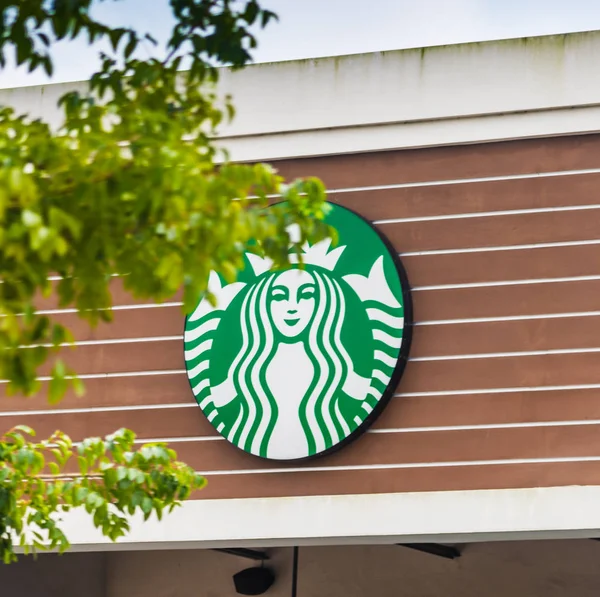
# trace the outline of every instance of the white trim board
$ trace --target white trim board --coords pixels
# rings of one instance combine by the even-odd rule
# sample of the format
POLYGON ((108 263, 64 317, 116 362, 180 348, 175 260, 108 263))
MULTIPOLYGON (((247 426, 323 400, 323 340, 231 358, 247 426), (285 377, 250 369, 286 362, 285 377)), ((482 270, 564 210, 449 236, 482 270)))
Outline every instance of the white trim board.
POLYGON ((539 538, 580 538, 600 536, 600 486, 546 488, 329 496, 187 501, 160 523, 153 518, 144 524, 140 519, 133 520, 131 533, 115 545, 102 538, 83 511, 74 511, 64 516, 63 525, 74 551, 132 550, 304 545, 367 544, 387 544, 413 542, 442 542, 463 543, 500 540, 519 540, 539 538))
MULTIPOLYGON (((596 75, 600 31, 464 44, 255 65, 234 73, 224 68, 218 90, 220 95, 231 94, 236 108, 236 118, 230 123, 222 123, 218 135, 234 160, 264 160, 470 143, 595 132, 600 130, 600 81, 596 75)), ((35 117, 42 117, 53 126, 60 125, 61 115, 56 106, 57 99, 67 91, 85 89, 85 83, 79 82, 0 90, 0 105, 10 105, 35 117)))
POLYGON ((431 120, 339 128, 323 129, 234 137, 221 137, 218 144, 228 150, 230 159, 238 162, 288 159, 358 153, 472 144, 571 135, 600 133, 600 106, 591 106, 522 113, 507 113, 440 120, 431 120))

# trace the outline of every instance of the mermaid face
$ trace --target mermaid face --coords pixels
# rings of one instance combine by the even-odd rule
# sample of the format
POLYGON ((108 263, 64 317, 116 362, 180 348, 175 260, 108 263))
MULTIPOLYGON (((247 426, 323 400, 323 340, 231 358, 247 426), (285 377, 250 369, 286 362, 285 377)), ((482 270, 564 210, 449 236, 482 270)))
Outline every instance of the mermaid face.
POLYGON ((316 289, 315 282, 310 273, 305 270, 291 269, 278 275, 274 281, 270 293, 270 312, 274 325, 281 334, 288 338, 295 338, 304 331, 309 324, 314 313, 316 289))

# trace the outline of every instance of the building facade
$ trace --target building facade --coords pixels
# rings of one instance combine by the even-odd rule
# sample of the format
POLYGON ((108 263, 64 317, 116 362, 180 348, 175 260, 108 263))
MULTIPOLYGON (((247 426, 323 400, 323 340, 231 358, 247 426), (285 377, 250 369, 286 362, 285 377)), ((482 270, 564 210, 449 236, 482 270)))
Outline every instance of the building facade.
MULTIPOLYGON (((271 161, 285 177, 319 176, 327 186, 329 200, 362 216, 386 237, 403 263, 412 297, 412 345, 404 373, 385 409, 361 437, 327 456, 300 462, 271 461, 245 453, 223 438, 197 406, 186 373, 183 339, 184 320, 179 299, 159 305, 136 302, 114 281, 115 322, 92 330, 50 299, 40 306, 74 330, 78 345, 66 358, 86 381, 87 394, 83 400, 70 396, 54 407, 41 400, 4 400, 0 405, 2 427, 29 424, 43 437, 60 428, 75 440, 128 426, 144 441, 168 440, 181 459, 207 475, 209 485, 163 522, 136 523, 131 534, 115 546, 104 541, 79 512, 64 521, 76 552, 47 567, 49 578, 62 565, 81 580, 69 586, 97 595, 232 595, 231 576, 242 562, 213 549, 238 548, 267 550, 279 577, 269 594, 288 595, 293 547, 300 546, 299 595, 505 595, 591 595, 600 585, 594 564, 600 545, 588 540, 600 536, 600 78, 596 70, 600 33, 595 32, 253 66, 223 78, 222 89, 232 94, 239 114, 220 136, 235 161, 271 161), (468 545, 457 561, 445 561, 395 544, 468 545)), ((55 101, 67 85, 1 91, 0 101, 52 118, 55 101)), ((9 582, 24 573, 18 566, 6 573, 9 582)))

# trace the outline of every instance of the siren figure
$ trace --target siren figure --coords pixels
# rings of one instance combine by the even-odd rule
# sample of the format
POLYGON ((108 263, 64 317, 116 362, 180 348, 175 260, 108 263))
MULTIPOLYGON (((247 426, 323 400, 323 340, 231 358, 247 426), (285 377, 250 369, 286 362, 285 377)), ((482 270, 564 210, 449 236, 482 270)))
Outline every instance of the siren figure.
MULTIPOLYGON (((303 257, 304 267, 295 266, 285 271, 271 271, 272 261, 249 254, 247 258, 257 277, 253 284, 236 283, 222 287, 218 275, 211 276, 211 291, 218 297, 216 310, 203 300, 190 319, 199 323, 185 340, 191 339, 197 329, 218 326, 214 312, 225 310, 239 292, 244 292, 239 313, 241 347, 230 365, 226 378, 216 385, 211 384, 206 374, 210 356, 188 373, 196 384, 194 391, 209 419, 218 417, 220 409, 236 402, 238 410, 234 422, 227 427, 222 423, 216 428, 232 442, 250 453, 274 459, 297 459, 321 452, 338 443, 353 431, 371 411, 391 377, 391 364, 402 338, 379 330, 374 331, 375 341, 385 350, 375 350, 373 375, 366 377, 358 374, 342 340, 342 330, 346 316, 346 292, 355 292, 362 301, 372 301, 387 302, 386 311, 376 308, 366 309, 369 319, 378 319, 385 326, 402 329, 402 317, 389 315, 389 309, 401 309, 385 281, 382 258, 375 263, 369 277, 352 274, 337 280, 333 271, 345 247, 329 251, 330 241, 326 240, 305 249, 303 257), (364 416, 347 420, 340 407, 340 400, 347 397, 362 402, 364 416)), ((212 339, 186 353, 186 359, 210 352, 212 339)))

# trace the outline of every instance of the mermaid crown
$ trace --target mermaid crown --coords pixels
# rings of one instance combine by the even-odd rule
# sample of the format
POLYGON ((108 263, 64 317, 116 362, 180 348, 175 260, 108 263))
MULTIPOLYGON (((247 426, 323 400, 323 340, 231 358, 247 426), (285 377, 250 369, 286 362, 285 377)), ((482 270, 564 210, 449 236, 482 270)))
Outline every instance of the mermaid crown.
MULTIPOLYGON (((330 237, 318 242, 311 246, 306 243, 302 249, 302 263, 319 266, 330 271, 334 270, 338 261, 346 247, 342 246, 336 248, 330 251, 331 241, 330 237)), ((290 256, 290 263, 299 263, 300 260, 298 254, 294 254, 290 256)))
MULTIPOLYGON (((338 261, 346 247, 342 246, 336 248, 330 251, 331 241, 330 237, 311 245, 307 243, 302 247, 301 259, 302 263, 321 267, 330 271, 334 270, 338 261)), ((267 257, 261 257, 255 254, 245 253, 257 277, 263 273, 271 269, 273 265, 273 261, 267 257)), ((290 257, 290 263, 300 263, 300 256, 293 253, 290 257)), ((290 236, 293 240, 295 231, 289 230, 290 236)))

